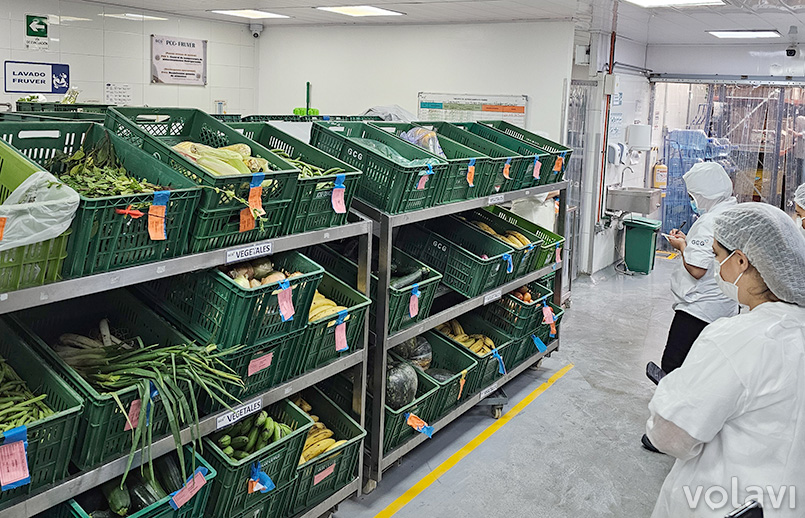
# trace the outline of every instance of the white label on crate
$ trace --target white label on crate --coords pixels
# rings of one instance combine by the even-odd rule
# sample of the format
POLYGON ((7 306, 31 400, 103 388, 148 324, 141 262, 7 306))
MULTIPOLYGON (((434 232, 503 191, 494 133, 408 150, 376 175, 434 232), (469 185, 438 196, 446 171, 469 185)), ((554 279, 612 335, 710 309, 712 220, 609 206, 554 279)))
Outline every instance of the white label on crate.
POLYGON ((272 252, 273 246, 273 242, 265 242, 246 246, 226 251, 226 264, 243 261, 254 258, 270 255, 272 252))
POLYGON ((480 395, 481 399, 484 399, 497 390, 497 383, 495 383, 481 391, 480 395))
POLYGON ((505 196, 502 194, 497 194, 489 196, 488 200, 488 204, 491 205, 502 203, 505 201, 505 196))
POLYGON ((248 402, 232 411, 217 417, 216 424, 216 430, 219 430, 228 426, 236 422, 246 416, 259 411, 262 409, 262 398, 258 398, 249 402, 248 402))
POLYGON ((0 301, 4 301, 8 299, 8 293, 4 293, 0 294, 0 301))
POLYGON ((502 296, 502 290, 498 289, 484 296, 483 304, 486 305, 494 301, 499 300, 502 296))

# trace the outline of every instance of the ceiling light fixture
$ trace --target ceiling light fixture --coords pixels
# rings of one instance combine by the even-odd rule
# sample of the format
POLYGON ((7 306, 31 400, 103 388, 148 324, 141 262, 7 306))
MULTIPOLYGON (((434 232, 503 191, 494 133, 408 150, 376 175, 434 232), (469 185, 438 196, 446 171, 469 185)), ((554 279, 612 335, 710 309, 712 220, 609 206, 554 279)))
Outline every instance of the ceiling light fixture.
POLYGON ((289 16, 252 9, 240 9, 236 10, 212 10, 209 12, 230 16, 241 17, 251 19, 271 19, 290 18, 289 16))
POLYGON ((404 15, 404 13, 388 10, 377 7, 366 5, 359 5, 357 6, 323 7, 316 7, 316 9, 335 13, 355 17, 378 16, 399 16, 404 15))
POLYGON ((774 30, 728 30, 720 31, 715 30, 711 31, 705 31, 718 38, 727 39, 746 39, 769 38, 778 38, 782 36, 778 31, 774 30))
POLYGON ((724 0, 625 0, 644 8, 678 7, 691 7, 724 5, 724 0))
POLYGON ((48 23, 51 25, 58 25, 62 22, 70 22, 93 21, 89 18, 68 16, 48 15, 48 23))
POLYGON ((103 13, 98 16, 122 19, 137 21, 167 21, 167 18, 145 15, 130 13, 119 13, 107 14, 103 13))

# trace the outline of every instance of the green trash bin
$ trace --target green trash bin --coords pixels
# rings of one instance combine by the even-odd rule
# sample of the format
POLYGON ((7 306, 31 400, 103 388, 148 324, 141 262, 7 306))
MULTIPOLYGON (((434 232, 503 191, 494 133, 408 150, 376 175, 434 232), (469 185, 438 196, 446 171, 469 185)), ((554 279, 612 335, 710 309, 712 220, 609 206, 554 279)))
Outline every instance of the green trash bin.
POLYGON ((650 273, 654 266, 657 235, 662 224, 661 221, 635 216, 629 216, 623 221, 626 228, 625 245, 625 254, 624 259, 628 270, 646 274, 650 273))

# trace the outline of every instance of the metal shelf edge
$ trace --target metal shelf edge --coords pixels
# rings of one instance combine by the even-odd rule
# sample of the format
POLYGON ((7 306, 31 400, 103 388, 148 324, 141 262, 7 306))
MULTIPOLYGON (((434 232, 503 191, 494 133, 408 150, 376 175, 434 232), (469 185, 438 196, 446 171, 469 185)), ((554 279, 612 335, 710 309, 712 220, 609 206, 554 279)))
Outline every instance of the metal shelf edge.
MULTIPOLYGON (((475 394, 451 412, 434 423, 431 423, 434 428, 434 433, 438 432, 480 402, 485 391, 493 387, 493 390, 502 387, 507 383, 546 356, 552 353, 558 349, 560 344, 559 338, 548 344, 547 351, 533 356, 496 381, 495 383, 475 394)), ((385 470, 406 454, 413 450, 420 444, 427 440, 427 436, 419 434, 403 444, 385 456, 381 462, 381 470, 385 470)))
MULTIPOLYGON (((76 475, 58 483, 53 487, 25 499, 0 511, 2 518, 28 518, 53 507, 103 483, 108 480, 120 475, 125 471, 128 456, 123 456, 83 473, 76 475)), ((262 394, 246 398, 243 403, 261 398, 263 408, 288 396, 363 362, 368 349, 364 348, 350 355, 270 389, 262 394)), ((152 454, 155 458, 173 450, 175 446, 172 434, 152 442, 152 454)), ((199 426, 201 435, 205 436, 215 431, 218 417, 228 414, 228 409, 201 419, 199 426)), ((191 426, 181 430, 182 445, 191 442, 191 426)), ((135 454, 132 468, 140 465, 141 450, 135 454)))
POLYGON ((354 494, 356 494, 360 485, 360 479, 355 479, 349 484, 319 504, 305 512, 294 516, 294 518, 319 518, 324 515, 327 511, 345 500, 354 494))
POLYGON ((391 348, 430 329, 470 311, 499 299, 503 295, 513 290, 547 275, 562 268, 562 263, 555 263, 502 285, 479 296, 462 302, 449 309, 428 317, 417 324, 389 336, 386 342, 386 350, 391 348))
POLYGON ((271 245, 270 254, 301 248, 312 245, 371 233, 372 222, 360 214, 355 214, 363 220, 337 227, 280 237, 268 240, 199 253, 98 274, 0 294, 0 314, 6 313, 136 284, 157 279, 227 264, 227 253, 255 246, 271 245))

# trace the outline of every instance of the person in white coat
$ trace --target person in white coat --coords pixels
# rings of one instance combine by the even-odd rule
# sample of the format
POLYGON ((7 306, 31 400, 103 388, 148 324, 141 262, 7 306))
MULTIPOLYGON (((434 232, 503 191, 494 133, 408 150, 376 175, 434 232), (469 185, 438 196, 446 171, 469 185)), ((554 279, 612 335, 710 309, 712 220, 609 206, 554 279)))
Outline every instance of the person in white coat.
POLYGON ((714 222, 714 249, 718 266, 713 274, 724 294, 749 307, 751 311, 715 321, 703 331, 682 367, 662 379, 649 405, 650 415, 646 428, 648 437, 657 448, 677 459, 662 488, 651 518, 721 518, 749 498, 760 500, 767 518, 801 518, 805 513, 805 318, 805 238, 785 212, 766 204, 744 203, 717 216, 714 222))
POLYGON ((693 210, 700 215, 686 235, 677 229, 673 230, 669 239, 670 244, 681 253, 682 261, 672 276, 671 289, 674 299, 673 307, 675 315, 669 331, 661 365, 664 373, 671 373, 682 365, 692 345, 704 328, 716 319, 737 314, 739 305, 722 294, 712 274, 714 264, 713 241, 713 222, 717 215, 737 205, 731 180, 721 165, 710 162, 696 163, 683 177, 689 194, 693 210))
POLYGON ((794 199, 795 203, 795 208, 797 216, 796 221, 798 226, 805 236, 805 184, 801 184, 796 190, 794 199))

